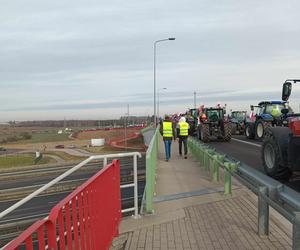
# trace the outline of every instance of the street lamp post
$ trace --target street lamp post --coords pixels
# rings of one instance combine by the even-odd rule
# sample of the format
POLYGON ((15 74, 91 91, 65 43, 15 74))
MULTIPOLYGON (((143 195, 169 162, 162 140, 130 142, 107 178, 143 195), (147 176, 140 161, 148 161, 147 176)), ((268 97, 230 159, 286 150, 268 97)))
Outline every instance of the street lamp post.
POLYGON ((167 90, 167 88, 159 88, 157 92, 157 116, 159 120, 160 114, 159 108, 160 102, 159 100, 160 96, 160 90, 167 90))
POLYGON ((127 113, 125 114, 124 121, 124 141, 125 151, 127 151, 127 126, 129 115, 129 104, 127 104, 127 113))
POLYGON ((154 113, 153 111, 154 119, 154 126, 155 128, 157 124, 156 109, 156 47, 157 43, 165 41, 174 40, 176 39, 174 38, 166 38, 168 39, 163 39, 155 41, 154 44, 154 113))

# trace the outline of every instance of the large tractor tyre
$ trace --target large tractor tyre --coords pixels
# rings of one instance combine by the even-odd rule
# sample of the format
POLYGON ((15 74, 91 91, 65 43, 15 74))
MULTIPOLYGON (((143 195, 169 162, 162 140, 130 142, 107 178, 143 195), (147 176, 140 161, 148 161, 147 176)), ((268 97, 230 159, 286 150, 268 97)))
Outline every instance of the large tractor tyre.
POLYGON ((281 156, 279 147, 274 137, 275 136, 270 135, 266 136, 264 140, 262 145, 261 156, 264 169, 265 173, 270 176, 276 179, 281 179, 288 180, 293 172, 286 166, 282 166, 280 165, 281 161, 281 156))
POLYGON ((247 139, 254 139, 255 136, 252 129, 251 128, 249 124, 247 124, 245 128, 245 134, 247 139))
POLYGON ((224 131, 223 140, 227 142, 231 140, 231 127, 229 123, 224 123, 224 131))
POLYGON ((258 120, 255 127, 255 138, 258 140, 263 140, 263 139, 268 131, 271 126, 272 128, 272 124, 269 122, 265 122, 261 120, 258 120))
POLYGON ((231 134, 234 135, 236 134, 238 129, 238 125, 235 123, 230 123, 231 129, 231 134))
POLYGON ((197 136, 198 139, 201 140, 201 129, 202 128, 198 127, 196 132, 197 136))
POLYGON ((201 140, 205 143, 209 142, 209 138, 210 134, 209 129, 209 125, 207 124, 202 124, 201 127, 200 134, 201 140))

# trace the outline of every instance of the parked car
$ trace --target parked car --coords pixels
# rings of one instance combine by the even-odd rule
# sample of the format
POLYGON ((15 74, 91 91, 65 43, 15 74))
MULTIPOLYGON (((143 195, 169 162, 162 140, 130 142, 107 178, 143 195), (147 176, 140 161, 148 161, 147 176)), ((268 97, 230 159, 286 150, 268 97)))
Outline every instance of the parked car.
POLYGON ((67 148, 72 149, 76 148, 76 146, 72 144, 70 145, 68 145, 67 148))
POLYGON ((56 145, 55 148, 58 149, 62 149, 66 147, 63 145, 56 145))
POLYGON ((0 151, 6 151, 6 148, 2 147, 0 147, 0 151))

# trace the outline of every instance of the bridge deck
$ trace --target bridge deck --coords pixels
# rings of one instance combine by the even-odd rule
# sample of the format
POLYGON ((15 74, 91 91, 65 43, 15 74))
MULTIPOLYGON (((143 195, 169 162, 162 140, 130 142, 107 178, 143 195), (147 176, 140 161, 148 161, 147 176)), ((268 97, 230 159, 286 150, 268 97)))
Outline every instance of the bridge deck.
POLYGON ((154 214, 144 216, 140 219, 127 218, 122 221, 120 229, 120 236, 113 242, 112 249, 131 249, 291 249, 291 226, 275 212, 271 211, 270 230, 269 236, 258 236, 257 231, 257 197, 234 179, 233 196, 224 196, 222 192, 222 183, 212 183, 208 175, 190 155, 188 159, 184 159, 178 155, 178 142, 172 144, 172 156, 169 162, 164 162, 164 152, 163 143, 160 143, 159 159, 158 163, 156 192, 154 208, 154 214))

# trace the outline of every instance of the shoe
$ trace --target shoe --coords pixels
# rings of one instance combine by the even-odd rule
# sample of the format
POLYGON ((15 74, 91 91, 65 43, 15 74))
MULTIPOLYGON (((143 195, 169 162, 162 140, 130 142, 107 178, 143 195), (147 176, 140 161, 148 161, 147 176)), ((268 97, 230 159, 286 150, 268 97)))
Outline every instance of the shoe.
POLYGON ((170 160, 167 159, 164 161, 168 162, 170 160))
POLYGON ((184 159, 187 159, 187 156, 184 156, 184 159))

